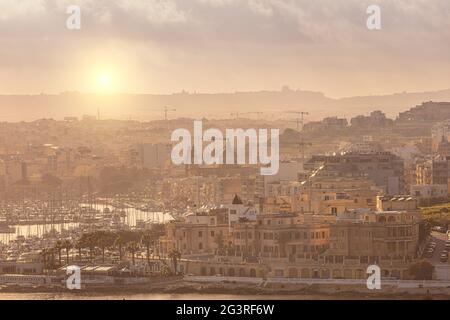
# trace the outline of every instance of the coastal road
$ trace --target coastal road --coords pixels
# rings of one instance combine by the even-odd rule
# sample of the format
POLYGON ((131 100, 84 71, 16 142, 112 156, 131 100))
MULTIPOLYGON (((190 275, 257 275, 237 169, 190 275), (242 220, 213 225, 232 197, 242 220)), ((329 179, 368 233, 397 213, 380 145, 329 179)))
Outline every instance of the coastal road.
POLYGON ((447 235, 444 233, 437 232, 433 231, 431 234, 431 238, 430 242, 436 242, 436 247, 432 257, 427 259, 434 265, 447 265, 450 263, 448 262, 440 262, 440 257, 442 253, 442 252, 445 248, 445 242, 447 239, 447 235))

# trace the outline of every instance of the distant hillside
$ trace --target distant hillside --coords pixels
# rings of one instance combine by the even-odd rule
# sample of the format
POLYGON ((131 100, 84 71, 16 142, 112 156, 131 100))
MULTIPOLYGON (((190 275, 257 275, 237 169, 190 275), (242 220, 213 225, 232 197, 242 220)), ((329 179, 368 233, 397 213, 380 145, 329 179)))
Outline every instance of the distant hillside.
POLYGON ((346 108, 344 112, 348 112, 353 115, 360 113, 369 112, 377 109, 385 112, 387 116, 394 118, 401 112, 405 111, 415 106, 427 101, 450 101, 450 89, 428 92, 408 93, 400 93, 389 95, 368 96, 344 98, 338 100, 339 107, 346 108))
POLYGON ((365 114, 377 109, 384 111, 390 117, 394 117, 399 113, 425 101, 450 101, 450 89, 441 91, 372 96, 353 97, 338 99, 328 98, 321 93, 295 90, 225 93, 211 94, 193 94, 183 93, 168 95, 134 94, 121 94, 109 96, 102 96, 90 94, 68 93, 56 95, 6 95, 0 96, 0 121, 30 121, 41 118, 48 118, 61 119, 67 116, 75 116, 79 117, 84 114, 97 115, 98 109, 102 118, 149 120, 161 119, 163 115, 163 106, 169 106, 178 110, 174 113, 169 113, 170 118, 183 117, 232 118, 231 113, 240 112, 242 117, 248 117, 257 118, 256 114, 242 114, 257 111, 264 112, 267 119, 282 118, 291 118, 296 116, 282 113, 288 110, 300 110, 309 112, 308 120, 318 120, 326 116, 344 116, 348 118, 360 114, 365 114))

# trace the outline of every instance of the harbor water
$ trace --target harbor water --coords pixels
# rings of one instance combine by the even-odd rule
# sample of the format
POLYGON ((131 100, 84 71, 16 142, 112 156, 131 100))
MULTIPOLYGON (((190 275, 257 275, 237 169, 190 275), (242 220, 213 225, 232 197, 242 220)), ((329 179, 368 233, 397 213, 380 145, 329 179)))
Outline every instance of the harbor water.
MULTIPOLYGON (((66 223, 54 223, 40 224, 18 225, 10 225, 15 229, 15 233, 0 233, 0 242, 6 244, 10 241, 15 240, 18 236, 29 237, 36 236, 40 237, 45 234, 53 230, 60 232, 63 230, 70 230, 78 227, 80 223, 68 222, 66 223)), ((174 219, 169 213, 144 211, 133 208, 124 208, 122 209, 125 213, 123 222, 130 227, 135 227, 138 221, 141 221, 147 223, 166 223, 174 219)), ((112 205, 96 204, 92 206, 92 208, 101 212, 107 208, 111 210, 115 209, 112 205)), ((80 204, 81 207, 87 207, 87 204, 80 204)))

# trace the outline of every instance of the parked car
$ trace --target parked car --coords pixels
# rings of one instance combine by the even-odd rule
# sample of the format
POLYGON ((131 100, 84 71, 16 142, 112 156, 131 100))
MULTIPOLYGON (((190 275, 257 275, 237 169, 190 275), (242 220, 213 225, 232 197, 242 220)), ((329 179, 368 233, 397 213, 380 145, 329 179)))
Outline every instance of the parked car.
POLYGON ((445 233, 447 232, 447 228, 440 226, 434 226, 436 227, 432 227, 432 231, 440 232, 441 233, 445 233))

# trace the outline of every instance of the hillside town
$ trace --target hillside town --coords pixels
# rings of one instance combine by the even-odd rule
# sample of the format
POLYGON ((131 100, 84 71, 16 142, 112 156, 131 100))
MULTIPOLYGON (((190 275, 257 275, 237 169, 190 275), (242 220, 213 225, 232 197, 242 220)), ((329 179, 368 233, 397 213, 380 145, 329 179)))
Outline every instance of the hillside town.
POLYGON ((266 119, 243 114, 227 119, 202 119, 206 128, 280 128, 280 160, 278 173, 262 176, 259 164, 196 164, 176 165, 171 162, 171 133, 178 128, 192 128, 193 119, 165 115, 164 120, 150 121, 102 119, 99 114, 24 122, 0 122, 0 290, 65 290, 68 266, 79 266, 83 278, 82 287, 91 289, 164 287, 182 281, 216 282, 220 280, 296 281, 300 282, 335 281, 341 285, 367 279, 367 267, 374 264, 381 269, 382 280, 447 284, 450 280, 450 239, 447 234, 450 217, 450 102, 428 101, 403 112, 391 119, 378 110, 349 119, 331 116, 319 121, 308 121, 308 113, 290 112, 291 120, 266 119))

